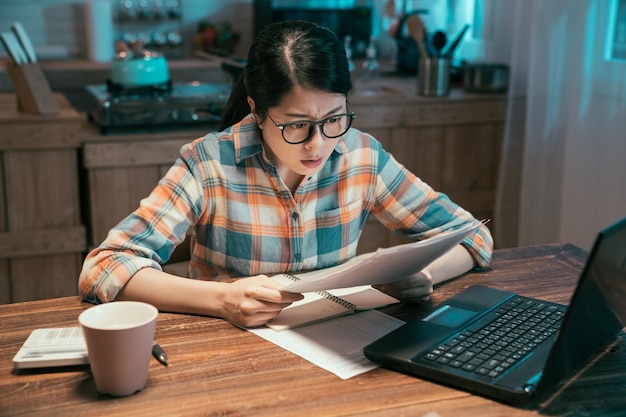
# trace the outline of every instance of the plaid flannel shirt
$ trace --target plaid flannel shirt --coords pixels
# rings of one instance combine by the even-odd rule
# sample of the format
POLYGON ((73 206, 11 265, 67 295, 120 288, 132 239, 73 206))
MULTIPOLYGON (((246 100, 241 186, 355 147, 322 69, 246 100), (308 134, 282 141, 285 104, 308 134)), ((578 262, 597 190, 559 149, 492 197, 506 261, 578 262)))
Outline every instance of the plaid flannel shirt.
MULTIPOLYGON (((353 128, 340 138, 333 152, 320 172, 304 181, 293 196, 278 176, 276 168, 266 159, 256 122, 251 115, 223 132, 209 134, 182 147, 179 158, 149 196, 141 201, 138 208, 111 230, 103 243, 89 253, 84 263, 79 282, 79 292, 90 302, 112 301, 118 292, 137 271, 146 267, 160 268, 189 233, 191 237, 190 274, 192 278, 209 280, 320 269, 343 263, 356 255, 358 239, 371 213, 385 226, 414 240, 424 239, 477 220, 442 193, 437 192, 402 166, 371 136, 353 128)), ((485 225, 463 242, 481 268, 490 264, 493 244, 491 235, 485 225)))

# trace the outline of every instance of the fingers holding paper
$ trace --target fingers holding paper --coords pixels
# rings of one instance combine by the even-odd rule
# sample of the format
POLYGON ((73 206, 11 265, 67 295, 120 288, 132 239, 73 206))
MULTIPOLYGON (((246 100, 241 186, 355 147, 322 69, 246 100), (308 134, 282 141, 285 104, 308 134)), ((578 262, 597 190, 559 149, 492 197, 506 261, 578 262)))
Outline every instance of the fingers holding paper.
POLYGON ((404 303, 412 303, 428 301, 433 291, 433 281, 431 275, 426 268, 423 270, 404 279, 385 284, 374 286, 377 289, 399 300, 404 303))
POLYGON ((261 275, 253 277, 240 279, 230 284, 231 290, 224 301, 226 310, 224 317, 244 327, 253 327, 263 325, 278 315, 282 309, 303 298, 303 294, 280 291, 281 285, 264 275, 261 275))

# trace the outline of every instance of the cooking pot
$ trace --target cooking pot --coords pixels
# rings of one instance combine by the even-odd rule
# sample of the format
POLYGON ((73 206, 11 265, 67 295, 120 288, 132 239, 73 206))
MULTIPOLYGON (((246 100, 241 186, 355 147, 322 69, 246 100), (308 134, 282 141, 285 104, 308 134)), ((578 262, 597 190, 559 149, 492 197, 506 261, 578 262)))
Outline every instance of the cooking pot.
POLYGON ((169 71, 166 58, 162 55, 153 51, 143 50, 138 52, 124 51, 119 52, 114 58, 111 64, 111 82, 127 87, 138 87, 156 85, 169 81, 169 71))
POLYGON ((504 92, 508 89, 509 75, 509 68, 506 64, 488 63, 463 63, 463 86, 465 91, 470 92, 479 92, 483 93, 490 92, 504 92))

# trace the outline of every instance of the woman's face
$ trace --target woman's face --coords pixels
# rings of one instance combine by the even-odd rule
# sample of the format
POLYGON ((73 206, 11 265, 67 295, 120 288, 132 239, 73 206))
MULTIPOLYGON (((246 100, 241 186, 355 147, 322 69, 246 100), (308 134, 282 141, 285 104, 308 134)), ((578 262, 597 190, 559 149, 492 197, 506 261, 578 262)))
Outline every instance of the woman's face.
MULTIPOLYGON (((328 138, 321 133, 321 126, 316 124, 309 139, 302 143, 296 144, 287 143, 283 138, 283 132, 276 126, 300 120, 319 121, 334 115, 342 114, 347 112, 347 103, 344 95, 297 87, 284 98, 280 105, 267 110, 269 117, 259 123, 269 160, 277 167, 280 176, 284 179, 306 176, 307 177, 319 172, 332 152, 339 138, 328 138)), ((291 138, 289 130, 296 127, 285 127, 285 134, 291 138)), ((253 102, 249 100, 253 112, 255 111, 253 102)))

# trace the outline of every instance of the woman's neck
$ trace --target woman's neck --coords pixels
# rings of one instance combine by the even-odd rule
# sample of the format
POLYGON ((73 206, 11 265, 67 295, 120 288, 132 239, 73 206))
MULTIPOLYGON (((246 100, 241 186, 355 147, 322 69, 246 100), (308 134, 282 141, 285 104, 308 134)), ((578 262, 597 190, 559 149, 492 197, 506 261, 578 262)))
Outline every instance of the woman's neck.
POLYGON ((286 169, 287 172, 281 173, 280 168, 278 171, 280 177, 291 192, 293 196, 294 195, 299 186, 302 182, 304 176, 296 173, 290 170, 286 169))
POLYGON ((290 191, 294 196, 297 189, 301 183, 304 177, 304 175, 297 173, 286 166, 277 162, 276 159, 277 159, 273 154, 271 149, 267 146, 263 145, 264 152, 266 160, 276 167, 277 172, 279 176, 290 191))

